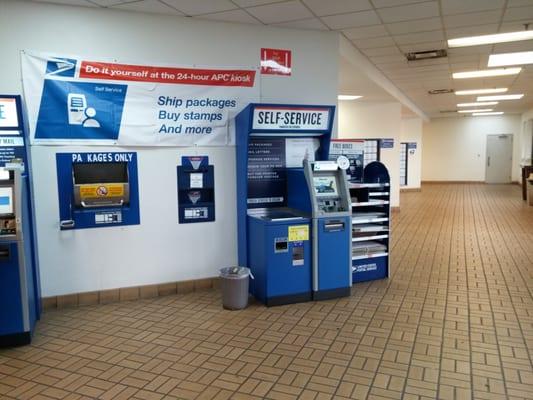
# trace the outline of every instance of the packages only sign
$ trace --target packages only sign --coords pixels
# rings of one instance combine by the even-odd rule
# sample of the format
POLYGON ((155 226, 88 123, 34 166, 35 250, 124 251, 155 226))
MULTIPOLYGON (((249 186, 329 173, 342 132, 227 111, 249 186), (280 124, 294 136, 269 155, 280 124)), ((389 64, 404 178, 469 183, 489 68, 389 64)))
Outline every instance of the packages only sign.
POLYGON ((22 52, 22 66, 24 93, 26 99, 32 144, 69 144, 163 146, 184 146, 201 145, 220 146, 232 144, 232 136, 229 129, 232 118, 249 103, 258 101, 260 93, 256 69, 214 68, 193 68, 132 64, 22 52))

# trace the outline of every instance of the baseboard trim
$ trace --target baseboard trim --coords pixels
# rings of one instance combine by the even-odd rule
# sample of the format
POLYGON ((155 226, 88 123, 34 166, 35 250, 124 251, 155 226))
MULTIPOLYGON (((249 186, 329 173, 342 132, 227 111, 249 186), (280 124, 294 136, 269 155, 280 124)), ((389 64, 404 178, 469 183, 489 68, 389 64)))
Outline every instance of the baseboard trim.
POLYGON ((427 181, 423 181, 420 183, 425 184, 485 184, 485 181, 467 181, 459 180, 461 181, 449 180, 431 180, 427 181))
POLYGON ((420 188, 402 188, 401 187, 400 192, 420 192, 423 190, 420 188))
POLYGON ((118 302, 152 298, 175 294, 183 294, 205 290, 219 287, 219 278, 217 277, 203 279, 173 282, 159 284, 120 288, 98 291, 87 292, 47 297, 42 298, 42 306, 44 311, 82 306, 114 303, 118 302))
POLYGON ((400 207, 398 206, 394 206, 396 207, 391 207, 391 212, 396 213, 396 212, 400 212, 400 207))

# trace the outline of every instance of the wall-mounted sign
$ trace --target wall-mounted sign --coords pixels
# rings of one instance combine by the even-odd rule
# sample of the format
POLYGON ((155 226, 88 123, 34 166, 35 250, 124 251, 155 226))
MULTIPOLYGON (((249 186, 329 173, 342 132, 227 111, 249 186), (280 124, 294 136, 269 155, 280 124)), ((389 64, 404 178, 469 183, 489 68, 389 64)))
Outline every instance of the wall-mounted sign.
POLYGON ((394 139, 392 138, 387 138, 385 139, 381 139, 380 142, 380 148, 383 149, 390 148, 394 148, 394 139))
POLYGON ((276 75, 289 76, 291 75, 292 67, 291 50, 263 48, 261 50, 261 74, 266 75, 276 75))
POLYGON ((328 130, 330 122, 330 108, 298 108, 278 106, 255 106, 253 116, 253 124, 252 129, 277 130, 303 130, 307 131, 328 130))
POLYGON ((229 124, 233 117, 249 103, 259 99, 259 87, 256 68, 239 69, 222 67, 208 69, 147 64, 126 64, 108 61, 22 52, 22 73, 32 144, 62 144, 166 146, 219 145, 230 145, 229 124))
POLYGON ((408 142, 407 144, 407 148, 410 149, 416 149, 417 147, 417 143, 415 142, 408 142))
POLYGON ((330 144, 329 159, 335 161, 341 156, 345 157, 350 161, 346 172, 350 181, 357 182, 362 181, 364 157, 364 150, 365 140, 337 139, 339 140, 331 140, 330 144))

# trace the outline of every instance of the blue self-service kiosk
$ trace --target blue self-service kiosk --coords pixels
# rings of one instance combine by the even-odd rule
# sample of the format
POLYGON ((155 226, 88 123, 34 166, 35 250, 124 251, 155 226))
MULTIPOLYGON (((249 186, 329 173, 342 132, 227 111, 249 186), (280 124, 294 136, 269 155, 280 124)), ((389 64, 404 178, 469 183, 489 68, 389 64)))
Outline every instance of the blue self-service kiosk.
MULTIPOLYGON (((249 104, 236 118, 238 245, 238 265, 250 267, 254 277, 250 286, 251 294, 268 306, 311 300, 315 294, 313 279, 321 276, 326 283, 332 275, 324 268, 323 273, 313 274, 313 270, 321 268, 313 257, 317 247, 314 243, 311 201, 303 167, 304 160, 323 161, 328 159, 329 146, 335 110, 334 106, 285 105, 274 104, 249 104)), ((327 255, 323 252, 324 257, 331 257, 331 263, 338 259, 335 251, 327 255)), ((350 251, 348 246, 342 253, 342 263, 344 263, 344 254, 350 251)), ((348 290, 351 283, 348 278, 348 290)))
POLYGON ((351 295, 351 200, 345 171, 341 169, 335 161, 315 161, 303 160, 303 177, 301 172, 296 170, 289 172, 288 177, 289 197, 290 205, 311 211, 312 220, 313 300, 323 300, 351 295))
POLYGON ((27 158, 20 96, 0 96, 0 347, 29 344, 36 322, 40 317, 40 286, 35 247, 29 177, 27 169, 27 158))

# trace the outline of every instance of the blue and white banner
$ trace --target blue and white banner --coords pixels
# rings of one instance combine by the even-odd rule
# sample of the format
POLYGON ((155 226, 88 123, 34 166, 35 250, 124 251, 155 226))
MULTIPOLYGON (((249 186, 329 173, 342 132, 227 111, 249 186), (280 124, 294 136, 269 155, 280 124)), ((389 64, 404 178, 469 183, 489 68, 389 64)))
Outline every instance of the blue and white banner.
POLYGON ((132 64, 70 56, 22 52, 22 73, 24 93, 28 114, 31 144, 68 144, 142 146, 221 146, 233 144, 233 133, 230 127, 234 116, 248 104, 259 100, 260 92, 257 68, 228 68, 224 67, 206 68, 132 64))

